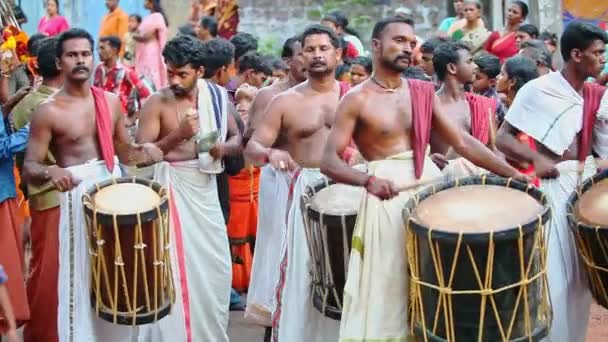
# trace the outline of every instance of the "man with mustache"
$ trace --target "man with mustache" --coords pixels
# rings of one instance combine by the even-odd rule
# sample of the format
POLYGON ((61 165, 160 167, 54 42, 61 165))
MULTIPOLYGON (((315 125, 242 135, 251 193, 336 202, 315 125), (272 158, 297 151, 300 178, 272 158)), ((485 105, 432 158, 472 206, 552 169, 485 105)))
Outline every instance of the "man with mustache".
POLYGON ((123 340, 131 338, 137 333, 136 328, 119 326, 107 323, 95 317, 90 304, 90 283, 88 238, 82 203, 82 195, 94 184, 107 179, 122 176, 118 162, 130 165, 152 163, 162 159, 162 152, 153 144, 136 145, 129 142, 120 103, 117 97, 98 88, 91 87, 89 81, 93 64, 93 39, 89 33, 81 29, 73 28, 58 36, 56 46, 56 63, 64 79, 63 87, 39 106, 32 116, 30 136, 24 163, 24 178, 28 184, 40 186, 50 182, 49 192, 54 189, 61 191, 59 227, 53 225, 53 220, 49 221, 48 230, 59 229, 58 244, 52 252, 58 255, 59 264, 57 281, 58 297, 58 316, 45 318, 55 321, 59 341, 89 341, 98 338, 105 340, 123 340), (49 151, 55 157, 56 165, 51 165, 48 159, 49 151))
POLYGON ((255 126, 253 134, 247 145, 245 156, 260 166, 268 163, 277 170, 276 182, 283 182, 290 189, 285 207, 287 214, 287 234, 285 244, 275 247, 281 249, 281 265, 278 280, 272 323, 274 341, 336 341, 338 337, 338 322, 325 317, 313 307, 310 293, 311 279, 309 271, 310 257, 304 231, 304 225, 300 207, 300 198, 306 186, 322 178, 321 174, 318 170, 321 160, 323 147, 334 121, 338 100, 344 91, 334 77, 334 72, 342 53, 339 40, 333 31, 321 25, 313 25, 306 29, 302 35, 302 54, 308 74, 308 80, 274 97, 269 104, 265 114, 255 126))
POLYGON ((408 284, 406 256, 404 252, 405 230, 402 213, 405 203, 410 197, 410 192, 398 190, 409 186, 413 192, 418 182, 430 182, 441 179, 441 173, 428 157, 427 150, 431 128, 460 154, 487 169, 504 176, 527 180, 512 167, 498 158, 479 142, 461 130, 444 114, 432 83, 418 80, 404 80, 401 75, 406 68, 416 43, 412 21, 404 18, 387 18, 378 22, 373 29, 372 44, 374 75, 346 95, 337 109, 336 120, 329 135, 321 165, 321 171, 335 181, 363 187, 367 190, 362 199, 353 236, 353 244, 344 295, 340 335, 340 341, 405 341, 408 336, 408 284), (349 144, 353 138, 363 157, 368 161, 368 173, 356 170, 340 160, 339 156, 349 144))
MULTIPOLYGON (((474 80, 476 66, 471 55, 468 45, 458 42, 447 42, 439 44, 434 51, 433 64, 436 74, 442 85, 437 94, 439 100, 449 115, 449 119, 462 130, 470 134, 485 145, 492 146, 491 138, 495 136, 497 100, 465 91, 474 80)), ((449 144, 436 132, 432 132, 430 141, 431 151, 431 158, 448 178, 455 178, 487 172, 477 167, 465 159, 460 157, 449 144)))
MULTIPOLYGON (((251 321, 267 327, 266 336, 270 339, 271 315, 274 305, 274 292, 279 273, 279 265, 282 251, 275 246, 282 244, 285 239, 285 208, 288 189, 286 182, 280 182, 280 171, 266 164, 261 170, 259 190, 259 202, 256 244, 256 252, 253 257, 253 263, 250 284, 247 299, 245 318, 251 321)), ((247 123, 248 131, 245 136, 251 136, 255 128, 256 124, 263 121, 266 108, 271 100, 277 95, 297 85, 306 80, 306 71, 302 54, 302 45, 300 37, 293 37, 286 40, 283 46, 282 57, 290 69, 286 80, 261 89, 257 93, 250 109, 247 123)), ((281 149, 285 141, 275 141, 275 147, 281 149)))
POLYGON ((229 113, 229 101, 226 89, 204 78, 206 58, 201 41, 189 36, 178 36, 167 43, 163 51, 170 86, 155 93, 147 100, 142 109, 136 138, 137 142, 155 142, 165 153, 165 162, 154 165, 154 179, 167 187, 171 194, 170 224, 178 241, 172 243, 177 259, 173 261, 178 267, 174 269, 175 285, 180 286, 172 313, 150 329, 150 336, 168 341, 227 341, 228 312, 231 287, 231 261, 227 231, 219 199, 216 177, 224 171, 223 157, 239 155, 241 139, 234 116, 229 113))

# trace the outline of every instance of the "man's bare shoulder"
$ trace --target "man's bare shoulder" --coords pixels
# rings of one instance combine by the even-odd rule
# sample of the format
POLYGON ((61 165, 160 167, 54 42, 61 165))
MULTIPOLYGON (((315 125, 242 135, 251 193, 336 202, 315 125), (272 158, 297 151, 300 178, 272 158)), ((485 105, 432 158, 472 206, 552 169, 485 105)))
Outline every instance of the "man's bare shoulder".
POLYGON ((296 86, 285 91, 279 93, 275 95, 270 103, 269 107, 274 107, 274 108, 278 107, 282 108, 295 107, 296 102, 294 101, 299 101, 304 99, 305 95, 302 89, 300 89, 296 86))
POLYGON ((354 87, 349 90, 342 98, 340 102, 341 104, 348 105, 349 107, 353 106, 357 106, 360 108, 365 104, 367 99, 374 94, 374 93, 370 86, 369 81, 366 81, 354 87))

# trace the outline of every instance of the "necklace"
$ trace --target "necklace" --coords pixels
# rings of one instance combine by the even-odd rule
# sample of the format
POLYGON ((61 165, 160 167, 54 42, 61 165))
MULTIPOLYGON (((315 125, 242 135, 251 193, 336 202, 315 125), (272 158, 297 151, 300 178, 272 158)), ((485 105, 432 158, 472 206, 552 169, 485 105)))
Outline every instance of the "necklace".
POLYGON ((396 92, 396 91, 401 85, 401 83, 398 87, 394 88, 389 88, 383 84, 378 81, 375 77, 376 76, 371 76, 370 79, 377 85, 383 89, 387 92, 392 93, 396 92))

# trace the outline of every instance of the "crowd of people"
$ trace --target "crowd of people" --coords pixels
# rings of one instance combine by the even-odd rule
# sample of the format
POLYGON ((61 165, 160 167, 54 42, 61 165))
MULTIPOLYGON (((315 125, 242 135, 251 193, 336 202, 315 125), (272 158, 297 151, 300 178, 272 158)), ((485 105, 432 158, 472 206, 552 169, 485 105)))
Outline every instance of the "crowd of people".
POLYGON ((455 17, 443 19, 435 35, 423 41, 415 33, 415 20, 403 9, 375 24, 368 47, 341 11, 333 11, 284 42, 280 56, 260 55, 255 36, 238 30, 238 6, 235 0, 196 0, 175 37, 168 39, 168 19, 159 0, 144 0, 148 16, 129 15, 121 9, 119 0, 110 0, 97 37, 71 25, 58 12, 58 0, 47 0, 45 15, 27 43, 27 59, 2 56, 0 94, 4 124, 0 124, 0 332, 12 342, 19 340, 15 330, 22 325, 24 341, 226 341, 230 309, 245 310, 245 319, 266 328, 266 341, 403 341, 409 336, 407 259, 402 247, 405 231, 401 211, 418 183, 438 182, 488 172, 534 184, 547 194, 554 214, 548 246, 548 274, 553 314, 550 341, 577 341, 585 335, 591 300, 566 223, 566 201, 576 185, 579 161, 585 161, 584 178, 594 175, 608 156, 608 94, 604 85, 608 34, 593 24, 574 21, 558 37, 526 23, 529 7, 520 0, 508 5, 504 30, 489 32, 478 0, 454 0, 455 17), (171 314, 152 324, 131 327, 111 324, 96 317, 90 301, 90 264, 82 196, 91 186, 103 180, 127 175, 152 178, 170 192, 171 260, 176 297, 171 314), (311 296, 311 260, 300 199, 307 187, 325 178, 366 189, 354 233, 341 321, 327 318, 313 306, 311 296), (202 147, 205 136, 217 136, 209 148, 202 147), (248 293, 245 304, 238 295, 248 293))

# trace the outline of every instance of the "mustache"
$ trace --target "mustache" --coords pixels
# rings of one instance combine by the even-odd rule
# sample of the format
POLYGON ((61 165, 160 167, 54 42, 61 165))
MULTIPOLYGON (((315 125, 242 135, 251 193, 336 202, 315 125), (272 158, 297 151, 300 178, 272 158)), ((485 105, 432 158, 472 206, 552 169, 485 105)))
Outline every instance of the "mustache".
POLYGON ((411 53, 406 52, 404 53, 403 53, 399 55, 394 59, 396 60, 404 59, 407 60, 411 60, 411 53))
POLYGON ((72 69, 72 73, 74 74, 79 72, 82 71, 90 72, 89 68, 85 66, 76 66, 76 67, 72 69))
POLYGON ((326 62, 322 61, 313 61, 310 66, 312 67, 319 66, 326 66, 327 64, 326 62))

